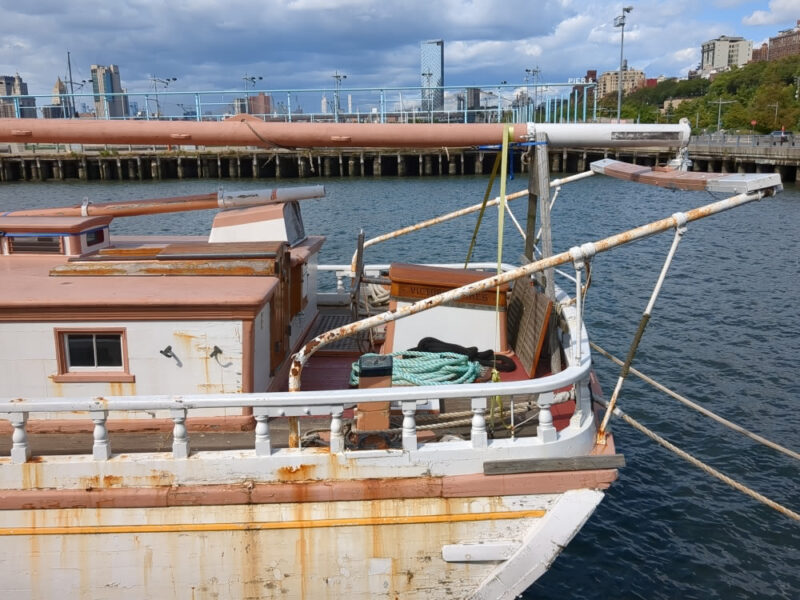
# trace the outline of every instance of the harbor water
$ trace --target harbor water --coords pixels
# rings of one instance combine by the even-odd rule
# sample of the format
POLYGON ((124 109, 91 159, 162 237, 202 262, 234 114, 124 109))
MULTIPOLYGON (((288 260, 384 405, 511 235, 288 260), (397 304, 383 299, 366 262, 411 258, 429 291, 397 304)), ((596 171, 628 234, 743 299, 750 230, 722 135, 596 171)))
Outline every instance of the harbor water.
MULTIPOLYGON (((738 424, 800 452, 800 190, 791 183, 782 194, 688 225, 633 365, 666 386, 738 424)), ((577 598, 705 599, 756 598, 800 598, 800 524, 715 480, 616 419, 612 423, 618 450, 628 461, 600 507, 551 568, 523 597, 552 599, 577 598)), ((360 228, 370 237, 480 201, 488 181, 482 177, 381 178, 324 179, 328 197, 302 203, 306 232, 327 234, 321 262, 349 264, 360 228)), ((631 376, 623 388, 619 407, 656 432, 736 480, 796 511, 800 510, 800 471, 798 462, 708 420, 631 376)), ((708 193, 670 191, 596 176, 563 187, 552 213, 555 252, 714 201, 708 193)), ((585 317, 592 341, 624 358, 673 237, 670 231, 596 257, 592 263, 592 284, 588 293, 585 317)), ((215 191, 215 181, 196 180, 179 182, 81 182, 7 183, 0 185, 0 213, 15 209, 120 199, 150 198, 215 191)), ((474 215, 367 249, 365 262, 381 263, 394 261, 463 262, 476 219, 474 215)), ((116 220, 111 233, 205 234, 214 212, 189 213, 116 220)), ((497 210, 488 210, 473 259, 493 262, 497 249, 497 210)), ((517 262, 523 246, 519 235, 506 217, 504 262, 517 262)), ((608 397, 620 368, 595 354, 596 370, 608 397)), ((225 180, 226 190, 250 189, 269 185, 249 180, 225 180)), ((526 201, 511 202, 515 215, 524 223, 526 201)), ((509 182, 511 192, 526 187, 525 177, 509 182)), ((316 179, 287 181, 287 186, 321 183, 316 179)), ((569 281, 558 282, 572 292, 569 281)))

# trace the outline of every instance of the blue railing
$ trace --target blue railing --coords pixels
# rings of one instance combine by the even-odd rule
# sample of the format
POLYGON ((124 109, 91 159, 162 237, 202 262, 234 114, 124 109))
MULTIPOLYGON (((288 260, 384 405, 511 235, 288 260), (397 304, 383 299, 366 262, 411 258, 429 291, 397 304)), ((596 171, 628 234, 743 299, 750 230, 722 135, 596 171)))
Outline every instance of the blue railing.
POLYGON ((188 91, 157 90, 114 94, 70 93, 59 95, 0 96, 0 117, 35 118, 74 118, 164 120, 220 120, 236 114, 248 113, 268 121, 297 122, 403 122, 583 122, 597 120, 595 83, 576 83, 524 84, 467 87, 445 86, 440 88, 408 87, 312 89, 252 89, 213 91, 188 91), (435 105, 437 94, 430 93, 435 89, 443 91, 443 105, 435 105))

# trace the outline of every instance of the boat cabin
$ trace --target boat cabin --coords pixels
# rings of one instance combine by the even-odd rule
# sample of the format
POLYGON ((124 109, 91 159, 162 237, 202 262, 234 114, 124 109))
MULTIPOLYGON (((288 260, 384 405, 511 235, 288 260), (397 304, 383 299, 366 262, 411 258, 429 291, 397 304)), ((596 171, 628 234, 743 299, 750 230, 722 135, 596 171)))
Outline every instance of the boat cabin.
POLYGON ((45 216, 8 214, 0 218, 0 340, 0 396, 90 396, 259 392, 285 387, 287 359, 306 335, 317 314, 315 293, 317 257, 325 237, 305 235, 297 201, 225 210, 217 214, 209 236, 114 236, 111 232, 113 216, 45 216))

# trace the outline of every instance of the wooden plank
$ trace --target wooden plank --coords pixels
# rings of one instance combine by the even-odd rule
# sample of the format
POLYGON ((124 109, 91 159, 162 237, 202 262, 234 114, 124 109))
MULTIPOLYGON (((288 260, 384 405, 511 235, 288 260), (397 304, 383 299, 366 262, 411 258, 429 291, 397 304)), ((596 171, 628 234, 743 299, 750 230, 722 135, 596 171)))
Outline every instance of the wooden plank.
POLYGON ((240 242, 206 243, 178 244, 171 244, 163 248, 157 256, 157 260, 189 259, 202 257, 207 259, 220 258, 274 258, 283 254, 286 244, 285 242, 240 242))
POLYGON ((518 473, 545 472, 614 469, 625 467, 624 455, 619 454, 613 455, 592 455, 575 457, 535 459, 519 459, 488 461, 484 462, 484 475, 502 475, 518 473))
POLYGON ((544 344, 552 310, 553 303, 543 294, 539 293, 525 280, 519 280, 514 286, 509 301, 507 335, 509 344, 514 350, 529 378, 534 377, 544 344))
POLYGON ((176 276, 278 276, 275 259, 252 259, 230 258, 226 260, 181 260, 167 261, 141 260, 71 261, 50 270, 50 276, 161 276, 165 275, 176 276))
POLYGON ((128 248, 119 248, 113 247, 101 248, 97 256, 83 257, 82 260, 91 259, 109 259, 107 258, 118 259, 125 257, 131 257, 136 259, 144 257, 153 257, 163 250, 164 246, 144 246, 128 248))

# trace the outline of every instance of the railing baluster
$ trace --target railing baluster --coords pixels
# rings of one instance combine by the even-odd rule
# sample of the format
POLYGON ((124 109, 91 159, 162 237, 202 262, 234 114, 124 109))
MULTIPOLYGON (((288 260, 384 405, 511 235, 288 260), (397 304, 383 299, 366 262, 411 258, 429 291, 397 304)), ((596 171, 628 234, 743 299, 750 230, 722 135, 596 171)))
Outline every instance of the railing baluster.
POLYGON ((255 435, 255 451, 257 456, 267 456, 271 455, 271 444, 267 409, 262 407, 253 407, 253 415, 256 420, 255 435))
POLYGON ((25 428, 28 417, 28 413, 10 413, 8 417, 11 424, 14 430, 12 436, 11 458, 13 463, 23 463, 27 462, 31 455, 31 451, 27 441, 27 433, 25 428))
POLYGON ((488 445, 488 437, 486 425, 485 415, 487 408, 487 399, 485 398, 472 398, 471 403, 471 409, 473 414, 470 434, 473 448, 486 448, 488 445))
POLYGON ((93 459, 100 461, 108 460, 111 456, 111 451, 106 424, 108 413, 106 410, 98 410, 96 411, 90 411, 90 416, 94 424, 93 437, 93 459))
POLYGON ((402 444, 404 450, 417 450, 417 438, 415 417, 416 409, 416 400, 411 401, 402 401, 401 404, 403 417, 402 432, 402 444))
POLYGON ((174 458, 188 458, 190 452, 189 443, 185 422, 187 415, 187 409, 171 409, 170 412, 174 422, 172 450, 174 458))
POLYGON ((549 404, 539 404, 539 424, 537 428, 537 438, 542 443, 557 441, 558 433, 553 424, 553 419, 549 404))
POLYGON ((336 408, 332 410, 331 419, 330 446, 330 453, 339 453, 343 452, 345 446, 343 433, 342 408, 336 408))

